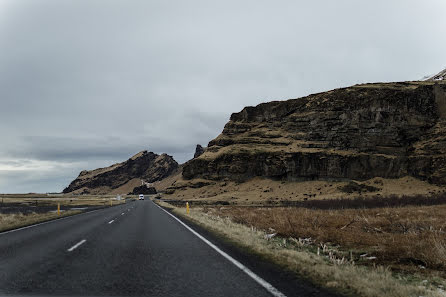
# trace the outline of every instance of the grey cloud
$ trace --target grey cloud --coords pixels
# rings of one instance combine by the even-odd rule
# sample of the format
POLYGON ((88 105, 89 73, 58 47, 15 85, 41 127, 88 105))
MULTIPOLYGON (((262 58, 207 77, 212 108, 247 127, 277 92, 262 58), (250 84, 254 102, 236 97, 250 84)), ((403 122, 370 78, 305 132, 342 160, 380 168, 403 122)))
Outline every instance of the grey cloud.
MULTIPOLYGON (((26 173, 38 188, 50 190, 62 188, 60 175, 64 175, 63 183, 82 166, 107 166, 111 162, 121 161, 143 149, 172 154, 181 163, 191 157, 196 143, 205 144, 220 133, 231 113, 240 111, 243 107, 267 101, 294 98, 339 87, 366 82, 417 79, 440 70, 445 65, 444 52, 446 42, 442 37, 446 21, 443 15, 446 5, 443 0, 417 1, 413 0, 373 1, 340 0, 336 1, 225 1, 51 0, 2 0, 0 6, 0 133, 2 139, 0 158, 4 161, 23 159, 54 161, 63 164, 55 177, 51 175, 39 185, 38 173, 26 173)), ((4 172, 1 176, 5 191, 20 189, 19 180, 4 172)))
MULTIPOLYGON (((99 137, 95 138, 81 138, 38 136, 27 136, 22 138, 19 147, 6 153, 7 156, 14 156, 22 160, 25 158, 36 160, 48 161, 71 162, 97 160, 114 160, 114 162, 120 162, 143 150, 148 150, 160 153, 164 152, 170 154, 183 153, 189 149, 192 156, 194 148, 173 141, 169 142, 162 142, 162 139, 148 138, 138 140, 136 139, 122 139, 115 137, 103 138, 99 137)), ((15 161, 8 160, 12 165, 15 161)), ((20 165, 24 162, 20 160, 20 165)), ((184 162, 186 160, 179 160, 184 162)))

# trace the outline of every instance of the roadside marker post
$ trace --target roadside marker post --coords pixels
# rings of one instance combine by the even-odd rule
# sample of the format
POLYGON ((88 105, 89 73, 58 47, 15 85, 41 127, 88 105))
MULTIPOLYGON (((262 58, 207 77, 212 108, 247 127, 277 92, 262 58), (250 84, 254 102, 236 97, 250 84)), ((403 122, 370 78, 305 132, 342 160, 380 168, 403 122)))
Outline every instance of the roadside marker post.
POLYGON ((190 203, 186 202, 186 211, 188 215, 190 212, 189 204, 190 203))
POLYGON ((112 206, 112 200, 110 198, 110 206, 112 206))
POLYGON ((60 203, 58 203, 57 209, 57 213, 60 217, 60 203))

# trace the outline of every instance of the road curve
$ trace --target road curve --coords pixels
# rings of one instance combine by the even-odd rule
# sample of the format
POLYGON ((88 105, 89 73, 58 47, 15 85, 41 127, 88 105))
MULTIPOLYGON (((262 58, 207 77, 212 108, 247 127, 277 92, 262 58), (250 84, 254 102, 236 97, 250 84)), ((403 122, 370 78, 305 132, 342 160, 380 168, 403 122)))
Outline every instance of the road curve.
MULTIPOLYGON (((271 292, 188 230, 183 225, 149 200, 125 204, 91 212, 17 231, 0 234, 0 295, 31 295, 108 296, 272 296, 271 292)), ((286 297, 295 295, 288 284, 285 288, 286 297)), ((313 289, 302 296, 317 294, 322 292, 313 289)))

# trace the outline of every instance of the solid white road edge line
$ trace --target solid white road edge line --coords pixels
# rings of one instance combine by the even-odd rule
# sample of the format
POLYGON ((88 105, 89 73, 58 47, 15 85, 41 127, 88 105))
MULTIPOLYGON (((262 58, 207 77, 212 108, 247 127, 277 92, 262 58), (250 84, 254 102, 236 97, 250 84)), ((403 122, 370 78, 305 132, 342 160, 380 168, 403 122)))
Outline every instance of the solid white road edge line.
POLYGON ((81 241, 77 243, 66 251, 70 252, 77 248, 81 245, 87 241, 84 239, 82 240, 81 241))
POLYGON ((235 259, 212 243, 194 230, 178 218, 158 205, 152 201, 156 206, 175 219, 187 229, 199 238, 216 251, 228 260, 233 264, 244 272, 255 281, 263 287, 270 293, 274 296, 279 297, 287 297, 283 293, 276 289, 276 288, 256 274, 248 268, 235 259))
POLYGON ((114 220, 112 220, 107 223, 110 224, 114 222, 114 220))
POLYGON ((63 220, 72 218, 83 215, 88 214, 90 214, 98 211, 110 209, 108 208, 103 208, 95 210, 94 210, 68 216, 60 218, 58 218, 43 222, 15 229, 6 231, 0 232, 0 236, 4 234, 6 234, 22 230, 26 229, 31 228, 42 225, 52 223, 63 220))

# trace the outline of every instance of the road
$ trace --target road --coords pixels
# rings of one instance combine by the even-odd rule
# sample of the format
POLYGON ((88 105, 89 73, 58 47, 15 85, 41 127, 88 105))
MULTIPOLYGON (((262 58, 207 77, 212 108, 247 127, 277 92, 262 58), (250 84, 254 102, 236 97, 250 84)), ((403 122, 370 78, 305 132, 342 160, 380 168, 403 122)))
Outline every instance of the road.
MULTIPOLYGON (((190 231, 174 218, 149 200, 145 200, 94 211, 16 231, 0 234, 0 295, 60 295, 83 296, 268 296, 273 296, 265 287, 190 231)), ((296 290, 288 283, 284 288, 287 297, 302 289, 296 290)), ((322 293, 315 289, 310 289, 305 295, 322 293)), ((273 284, 280 284, 280 280, 273 280, 273 284)))

